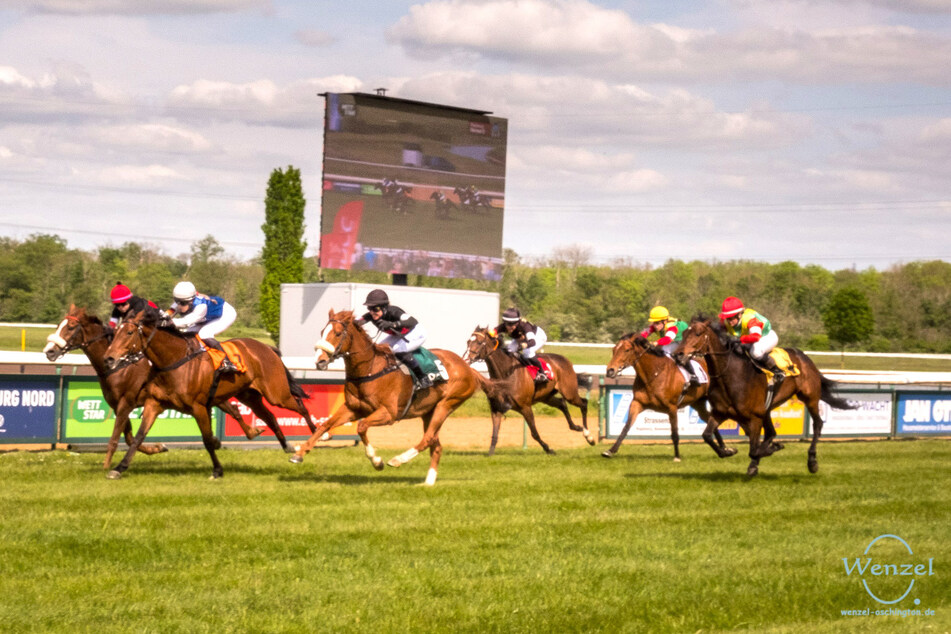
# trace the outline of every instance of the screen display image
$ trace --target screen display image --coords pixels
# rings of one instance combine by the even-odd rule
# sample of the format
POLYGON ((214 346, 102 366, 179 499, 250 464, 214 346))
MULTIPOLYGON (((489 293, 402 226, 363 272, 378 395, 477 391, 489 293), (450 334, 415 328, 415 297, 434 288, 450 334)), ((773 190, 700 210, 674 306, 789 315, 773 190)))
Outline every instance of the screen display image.
POLYGON ((320 266, 325 268, 492 280, 501 278, 507 121, 480 111, 359 93, 326 93, 325 100, 320 266))

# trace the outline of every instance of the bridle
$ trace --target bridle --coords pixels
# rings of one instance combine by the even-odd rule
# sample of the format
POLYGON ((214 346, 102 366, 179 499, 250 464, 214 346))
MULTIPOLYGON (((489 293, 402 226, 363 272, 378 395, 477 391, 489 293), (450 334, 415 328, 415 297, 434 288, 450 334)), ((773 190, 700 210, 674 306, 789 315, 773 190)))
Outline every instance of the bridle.
MULTIPOLYGON (((76 326, 76 330, 71 335, 69 340, 62 339, 61 335, 59 338, 66 345, 61 345, 62 353, 64 354, 73 350, 80 349, 85 352, 88 346, 100 340, 108 338, 108 333, 104 328, 101 334, 88 340, 86 338, 85 331, 78 317, 71 315, 67 315, 63 321, 75 322, 76 326), (75 337, 77 332, 81 335, 81 339, 79 343, 71 343, 75 337)), ((52 335, 48 339, 49 342, 56 335, 52 335)))
MULTIPOLYGON (((648 347, 644 347, 639 351, 631 362, 623 365, 616 369, 616 373, 619 374, 627 367, 635 367, 643 355, 648 351, 648 347)), ((626 343, 632 348, 638 348, 634 344, 632 339, 623 339, 617 344, 626 343)))
POLYGON ((470 354, 472 350, 468 346, 464 356, 464 360, 471 365, 472 363, 480 360, 484 361, 492 354, 499 349, 500 343, 499 339, 491 337, 484 331, 478 331, 473 333, 472 338, 478 341, 479 348, 474 355, 470 354), (490 339, 494 339, 494 348, 488 349, 490 339))
POLYGON ((332 348, 325 338, 316 344, 315 347, 327 353, 331 362, 343 356, 349 356, 350 350, 342 351, 345 342, 352 336, 349 331, 348 327, 348 323, 338 319, 329 319, 328 325, 338 324, 343 329, 336 345, 332 348))

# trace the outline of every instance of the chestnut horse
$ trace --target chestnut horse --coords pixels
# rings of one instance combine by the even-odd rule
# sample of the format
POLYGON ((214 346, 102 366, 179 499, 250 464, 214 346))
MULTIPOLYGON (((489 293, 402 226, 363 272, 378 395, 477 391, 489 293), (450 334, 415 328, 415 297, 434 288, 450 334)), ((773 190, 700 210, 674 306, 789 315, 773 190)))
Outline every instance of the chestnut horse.
POLYGON ((370 427, 391 424, 406 418, 422 417, 424 434, 418 444, 387 462, 389 466, 398 467, 412 459, 427 447, 430 452, 430 467, 424 483, 431 486, 436 482, 442 448, 439 438, 439 431, 446 418, 478 389, 492 390, 487 380, 472 369, 456 353, 436 348, 429 350, 439 358, 449 375, 448 381, 438 382, 431 387, 415 392, 413 378, 401 370, 389 346, 374 343, 366 331, 356 323, 352 311, 330 312, 328 323, 321 332, 321 340, 314 346, 317 351, 315 361, 318 369, 324 369, 335 359, 343 356, 345 364, 344 402, 336 412, 322 422, 309 440, 301 444, 296 454, 289 460, 300 464, 322 434, 340 425, 358 420, 357 432, 364 446, 366 455, 376 470, 383 470, 383 461, 369 442, 367 432, 370 427))
MULTIPOLYGON (((770 389, 766 375, 753 365, 748 356, 739 354, 731 345, 733 339, 721 324, 702 317, 694 317, 676 353, 686 358, 703 356, 706 360, 711 382, 707 397, 716 420, 732 419, 737 421, 750 438, 748 476, 757 476, 760 459, 782 448, 782 444, 773 442, 776 435, 770 413, 772 409, 794 396, 803 402, 812 417, 813 431, 807 462, 809 473, 818 472, 817 445, 823 425, 818 406, 820 400, 837 409, 853 409, 849 403, 833 394, 835 382, 822 375, 810 358, 798 349, 785 348, 792 362, 798 367, 800 374, 796 376, 787 376, 771 399, 767 399, 770 389), (761 442, 760 433, 764 428, 765 433, 761 442)), ((717 423, 712 418, 707 424, 707 430, 717 423)))
POLYGON ((546 361, 551 369, 554 378, 544 383, 536 383, 522 363, 502 346, 499 338, 488 328, 476 327, 468 341, 465 359, 470 363, 484 361, 496 386, 505 392, 504 404, 501 408, 492 406, 493 429, 489 455, 493 455, 497 444, 502 415, 509 409, 514 409, 522 415, 529 427, 531 435, 547 454, 554 454, 553 450, 543 441, 538 433, 532 408, 534 403, 543 402, 561 411, 564 415, 570 430, 582 432, 589 445, 594 445, 595 441, 588 429, 586 420, 588 400, 579 395, 579 378, 569 360, 562 355, 545 353, 537 355, 546 361), (582 426, 573 423, 566 401, 579 408, 581 412, 582 426))
POLYGON ((151 311, 143 311, 131 319, 122 322, 105 354, 106 368, 112 368, 129 355, 144 354, 152 364, 144 390, 144 407, 141 425, 123 460, 107 477, 117 480, 129 466, 138 447, 148 433, 157 416, 166 409, 174 409, 193 416, 198 424, 204 445, 213 463, 212 480, 221 477, 224 471, 215 453, 221 442, 213 435, 210 408, 215 405, 222 407, 233 397, 250 408, 272 431, 284 449, 288 450, 284 435, 274 416, 263 403, 264 398, 273 405, 291 410, 301 415, 312 430, 316 428, 302 400, 306 395, 284 365, 277 350, 256 340, 244 338, 230 340, 238 349, 247 370, 221 376, 216 380, 214 365, 210 357, 199 344, 195 335, 183 334, 166 323, 163 316, 151 311))
MULTIPOLYGON (((636 376, 632 389, 633 397, 628 414, 628 419, 613 446, 601 454, 606 458, 611 458, 616 454, 637 416, 645 409, 668 414, 674 451, 674 462, 680 462, 678 420, 679 407, 693 405, 702 420, 708 424, 708 428, 704 431, 703 438, 721 458, 736 455, 737 449, 726 447, 717 427, 718 423, 710 425, 710 414, 707 410, 706 397, 709 383, 693 387, 683 376, 674 360, 639 334, 631 333, 622 337, 614 347, 611 360, 607 366, 606 375, 612 379, 628 366, 635 368, 636 376)), ((701 366, 706 373, 706 362, 699 360, 701 366)))

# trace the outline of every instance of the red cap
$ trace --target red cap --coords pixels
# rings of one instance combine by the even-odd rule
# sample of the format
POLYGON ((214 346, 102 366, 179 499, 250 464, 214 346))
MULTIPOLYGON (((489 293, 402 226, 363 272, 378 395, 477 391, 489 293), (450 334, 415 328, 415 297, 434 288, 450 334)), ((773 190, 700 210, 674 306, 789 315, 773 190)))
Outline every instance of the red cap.
POLYGON ((723 301, 719 318, 723 319, 737 315, 744 310, 743 303, 737 297, 730 296, 723 301))
POLYGON ((121 304, 131 299, 133 295, 130 289, 126 286, 120 283, 118 283, 111 291, 110 296, 113 304, 121 304))

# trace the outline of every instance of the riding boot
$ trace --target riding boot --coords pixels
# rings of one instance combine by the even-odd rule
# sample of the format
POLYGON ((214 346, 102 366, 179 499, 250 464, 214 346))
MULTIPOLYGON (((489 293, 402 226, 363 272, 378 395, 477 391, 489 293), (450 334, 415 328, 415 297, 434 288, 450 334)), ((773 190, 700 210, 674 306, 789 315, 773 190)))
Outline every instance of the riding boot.
POLYGON ((544 371, 543 367, 540 361, 537 356, 526 359, 527 363, 537 368, 537 372, 534 380, 537 383, 544 383, 548 381, 548 378, 544 371))
POLYGON ((770 355, 766 355, 762 360, 768 370, 773 373, 772 385, 777 389, 786 377, 784 372, 770 355))
POLYGON ((238 369, 229 358, 220 343, 215 338, 207 338, 202 340, 207 346, 220 351, 226 355, 219 366, 218 371, 224 374, 237 373, 238 369))
POLYGON ((423 371, 415 357, 411 352, 397 354, 398 358, 411 370, 416 380, 418 389, 424 389, 432 387, 433 383, 431 378, 425 373, 423 371))
POLYGON ((688 360, 687 362, 679 365, 686 370, 687 374, 689 378, 689 387, 696 387, 702 385, 700 378, 696 374, 688 360))

